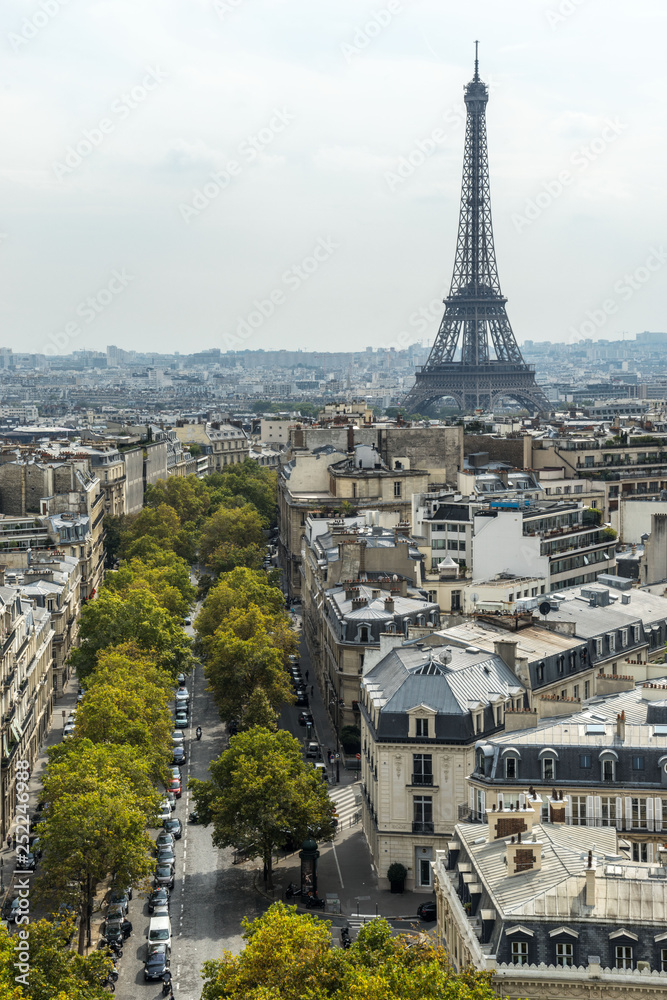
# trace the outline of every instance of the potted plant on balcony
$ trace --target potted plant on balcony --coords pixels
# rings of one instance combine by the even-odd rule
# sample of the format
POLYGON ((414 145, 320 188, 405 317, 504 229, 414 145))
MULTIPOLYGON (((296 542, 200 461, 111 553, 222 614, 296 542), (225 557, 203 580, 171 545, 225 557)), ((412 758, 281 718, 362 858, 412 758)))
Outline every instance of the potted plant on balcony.
POLYGON ((389 867, 387 873, 387 877, 390 883, 390 889, 392 893, 402 893, 404 889, 405 880, 407 876, 407 870, 405 866, 398 862, 393 862, 389 867))

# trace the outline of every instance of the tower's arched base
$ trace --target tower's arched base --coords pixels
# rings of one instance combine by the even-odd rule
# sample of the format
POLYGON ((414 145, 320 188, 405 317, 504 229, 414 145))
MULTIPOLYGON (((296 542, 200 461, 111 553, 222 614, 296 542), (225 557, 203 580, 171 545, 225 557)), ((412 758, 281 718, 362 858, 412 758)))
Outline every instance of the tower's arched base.
POLYGON ((431 404, 445 397, 451 397, 463 412, 479 409, 492 410, 503 396, 514 399, 519 405, 534 413, 548 412, 551 407, 545 395, 535 381, 534 371, 530 366, 509 364, 505 362, 496 362, 475 366, 455 362, 417 370, 415 384, 405 398, 402 405, 410 412, 419 412, 431 404))

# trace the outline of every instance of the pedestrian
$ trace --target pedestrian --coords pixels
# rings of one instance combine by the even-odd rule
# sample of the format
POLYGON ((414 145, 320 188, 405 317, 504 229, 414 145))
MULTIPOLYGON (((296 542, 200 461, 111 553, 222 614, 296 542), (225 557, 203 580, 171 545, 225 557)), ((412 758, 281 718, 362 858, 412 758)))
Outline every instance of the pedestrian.
POLYGON ((309 672, 307 669, 305 672, 305 679, 307 683, 309 680, 309 672))

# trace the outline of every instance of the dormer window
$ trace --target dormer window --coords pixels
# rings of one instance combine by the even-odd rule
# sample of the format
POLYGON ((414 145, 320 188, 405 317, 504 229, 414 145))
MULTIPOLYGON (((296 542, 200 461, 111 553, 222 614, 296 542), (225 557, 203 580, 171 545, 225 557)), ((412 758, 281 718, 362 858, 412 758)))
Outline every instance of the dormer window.
POLYGON ((545 757, 542 761, 542 779, 546 782, 555 780, 555 760, 551 757, 545 757))
POLYGON ((415 728, 416 736, 418 737, 429 738, 429 722, 428 718, 417 718, 415 721, 415 728))
POLYGON ((512 756, 508 756, 505 760, 505 775, 506 779, 516 779, 518 776, 518 761, 516 757, 512 756))

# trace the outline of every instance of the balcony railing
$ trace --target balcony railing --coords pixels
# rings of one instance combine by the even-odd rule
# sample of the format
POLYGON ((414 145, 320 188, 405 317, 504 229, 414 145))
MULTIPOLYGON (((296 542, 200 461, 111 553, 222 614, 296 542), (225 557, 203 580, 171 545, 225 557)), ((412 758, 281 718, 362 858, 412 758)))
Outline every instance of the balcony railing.
POLYGON ((433 786, 433 774, 422 774, 412 773, 412 784, 414 785, 433 786))
POLYGON ((434 824, 431 820, 431 822, 414 821, 412 825, 412 832, 420 834, 434 834, 434 824))

